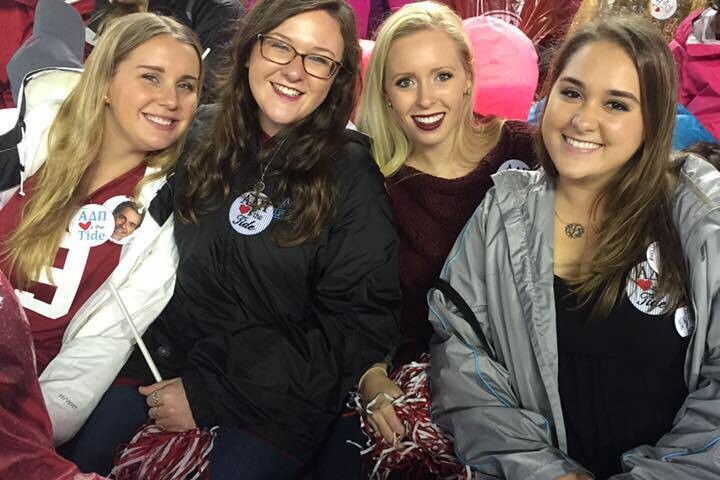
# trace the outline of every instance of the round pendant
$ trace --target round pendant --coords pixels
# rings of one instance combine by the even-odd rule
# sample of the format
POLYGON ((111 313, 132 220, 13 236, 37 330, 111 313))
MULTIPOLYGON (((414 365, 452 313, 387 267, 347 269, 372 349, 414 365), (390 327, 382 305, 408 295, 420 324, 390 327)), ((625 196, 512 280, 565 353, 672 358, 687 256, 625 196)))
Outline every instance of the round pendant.
POLYGON ((272 221, 274 209, 267 196, 263 192, 258 193, 261 207, 255 206, 255 192, 245 192, 237 198, 232 204, 229 211, 229 221, 233 229, 237 232, 243 235, 255 235, 265 230, 272 221))
POLYGON ((68 229, 70 237, 71 243, 80 243, 90 247, 99 245, 107 241, 113 233, 115 225, 112 213, 109 209, 102 205, 98 204, 86 204, 79 209, 77 213, 73 216, 68 229))
POLYGON ((576 239, 580 238, 584 235, 585 231, 584 227, 578 223, 571 223, 566 225, 564 231, 566 236, 572 239, 576 239))

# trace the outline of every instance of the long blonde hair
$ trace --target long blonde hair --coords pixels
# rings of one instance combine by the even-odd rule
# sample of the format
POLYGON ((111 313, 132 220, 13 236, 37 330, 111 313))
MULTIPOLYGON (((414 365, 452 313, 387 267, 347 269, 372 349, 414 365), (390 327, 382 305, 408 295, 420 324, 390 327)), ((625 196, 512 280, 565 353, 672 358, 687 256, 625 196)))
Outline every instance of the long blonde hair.
MULTIPOLYGON (((97 46, 88 58, 79 82, 61 105, 48 134, 47 158, 37 175, 31 198, 23 209, 19 225, 3 246, 2 254, 9 266, 15 285, 22 288, 37 280, 43 267, 50 274, 50 267, 72 216, 82 204, 84 197, 82 185, 89 168, 99 155, 104 137, 104 95, 118 66, 134 49, 158 35, 167 35, 193 47, 200 60, 201 48, 195 34, 189 29, 170 18, 148 13, 136 13, 119 18, 108 27, 97 46)), ((149 153, 146 158, 147 166, 160 168, 158 172, 143 179, 136 188, 136 193, 147 182, 164 176, 173 166, 181 150, 184 136, 166 150, 149 153)))
MULTIPOLYGON (((668 294, 668 308, 676 307, 684 295, 684 262, 679 237, 672 221, 671 197, 674 191, 674 183, 670 160, 676 101, 676 71, 673 56, 655 27, 640 17, 607 17, 587 23, 568 38, 555 57, 544 87, 544 96, 548 96, 553 86, 570 60, 582 47, 595 42, 609 42, 622 48, 634 63, 639 77, 644 140, 637 152, 618 171, 595 200, 593 207, 593 217, 602 203, 604 217, 598 226, 599 236, 595 252, 585 272, 572 280, 573 290, 585 302, 595 299, 591 316, 595 318, 605 318, 623 293, 627 273, 643 257, 650 242, 658 241, 661 261, 659 277, 658 298, 668 294)), ((535 147, 541 165, 549 176, 557 177, 558 173, 549 154, 539 129, 535 147)))
MULTIPOLYGON (((453 40, 459 53, 464 68, 471 81, 471 92, 474 85, 473 55, 469 39, 462 25, 461 19, 447 6, 435 2, 425 1, 405 5, 386 20, 378 31, 372 55, 368 67, 358 113, 358 127, 373 139, 373 154, 383 174, 388 178, 396 173, 405 162, 412 151, 412 145, 396 121, 385 101, 384 88, 388 54, 393 42, 400 37, 424 30, 437 30, 445 33, 453 40)), ((495 118, 487 122, 480 122, 474 117, 472 97, 468 96, 460 114, 461 122, 455 140, 455 147, 463 159, 471 158, 484 148, 488 150, 496 145, 501 136, 503 120, 495 118)))

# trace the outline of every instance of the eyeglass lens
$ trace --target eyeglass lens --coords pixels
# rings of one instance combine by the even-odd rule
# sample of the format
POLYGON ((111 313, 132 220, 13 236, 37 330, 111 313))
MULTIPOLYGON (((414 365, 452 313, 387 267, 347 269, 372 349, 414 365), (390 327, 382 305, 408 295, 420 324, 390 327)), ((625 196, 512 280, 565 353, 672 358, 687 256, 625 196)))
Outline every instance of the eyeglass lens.
POLYGON ((304 69, 308 74, 322 78, 329 78, 335 73, 336 67, 335 62, 331 59, 322 55, 310 54, 300 54, 290 45, 280 40, 270 37, 264 36, 261 42, 261 53, 266 59, 279 64, 289 64, 297 55, 301 56, 304 69))

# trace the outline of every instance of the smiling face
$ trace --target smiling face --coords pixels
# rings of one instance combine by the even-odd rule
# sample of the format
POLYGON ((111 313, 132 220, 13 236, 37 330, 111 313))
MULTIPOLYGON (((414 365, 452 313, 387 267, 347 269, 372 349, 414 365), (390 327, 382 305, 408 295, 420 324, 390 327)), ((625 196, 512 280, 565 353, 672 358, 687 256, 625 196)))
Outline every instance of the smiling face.
POLYGON ((200 61, 194 48, 167 35, 159 35, 137 47, 118 65, 106 92, 105 129, 103 148, 109 148, 118 155, 138 155, 141 159, 149 152, 165 149, 174 143, 187 128, 197 105, 197 91, 200 72, 200 61))
POLYGON ((639 76, 632 60, 619 46, 612 43, 600 41, 587 44, 578 50, 570 59, 553 86, 547 101, 541 127, 543 140, 558 174, 559 181, 573 181, 599 190, 624 165, 629 161, 642 145, 644 136, 639 76))
POLYGON ((414 153, 421 154, 438 149, 446 152, 452 145, 461 120, 462 104, 470 101, 470 97, 463 94, 471 88, 471 80, 464 66, 459 52, 452 38, 444 32, 435 30, 423 30, 394 39, 388 53, 383 87, 387 99, 401 128, 410 141, 414 153))
MULTIPOLYGON (((335 78, 325 79, 311 76, 304 69, 302 59, 298 56, 284 66, 268 60, 262 56, 260 41, 256 41, 249 58, 248 65, 249 84, 253 97, 258 105, 260 126, 266 134, 272 136, 306 118, 320 106, 327 96, 335 78)), ((319 54, 341 63, 344 49, 344 44, 339 23, 324 10, 314 10, 291 17, 266 34, 274 39, 281 40, 301 54, 319 54)))
POLYGON ((141 215, 132 207, 128 206, 114 214, 115 228, 111 238, 117 241, 122 239, 132 234, 141 223, 141 215))

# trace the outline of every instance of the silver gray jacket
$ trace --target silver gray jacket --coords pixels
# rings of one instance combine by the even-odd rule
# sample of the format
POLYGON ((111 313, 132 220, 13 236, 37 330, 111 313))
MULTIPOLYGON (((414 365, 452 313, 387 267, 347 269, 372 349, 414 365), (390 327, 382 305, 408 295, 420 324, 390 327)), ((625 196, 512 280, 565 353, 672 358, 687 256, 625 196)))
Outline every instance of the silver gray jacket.
MULTIPOLYGON (((432 418, 454 437, 457 456, 475 470, 475 478, 488 479, 534 480, 551 479, 569 472, 590 472, 567 456, 567 442, 558 387, 558 361, 553 284, 553 181, 542 172, 507 171, 493 175, 494 185, 455 242, 441 274, 467 302, 477 318, 497 361, 490 354, 453 304, 438 289, 429 291, 430 320, 436 332, 431 343, 432 418)), ((624 473, 614 476, 614 480, 644 479, 649 480, 720 479, 720 172, 698 157, 688 156, 681 160, 680 182, 673 197, 673 219, 681 237, 688 274, 688 287, 695 316, 695 328, 685 361, 685 379, 690 393, 675 417, 672 429, 654 445, 642 445, 622 455, 624 473)))

